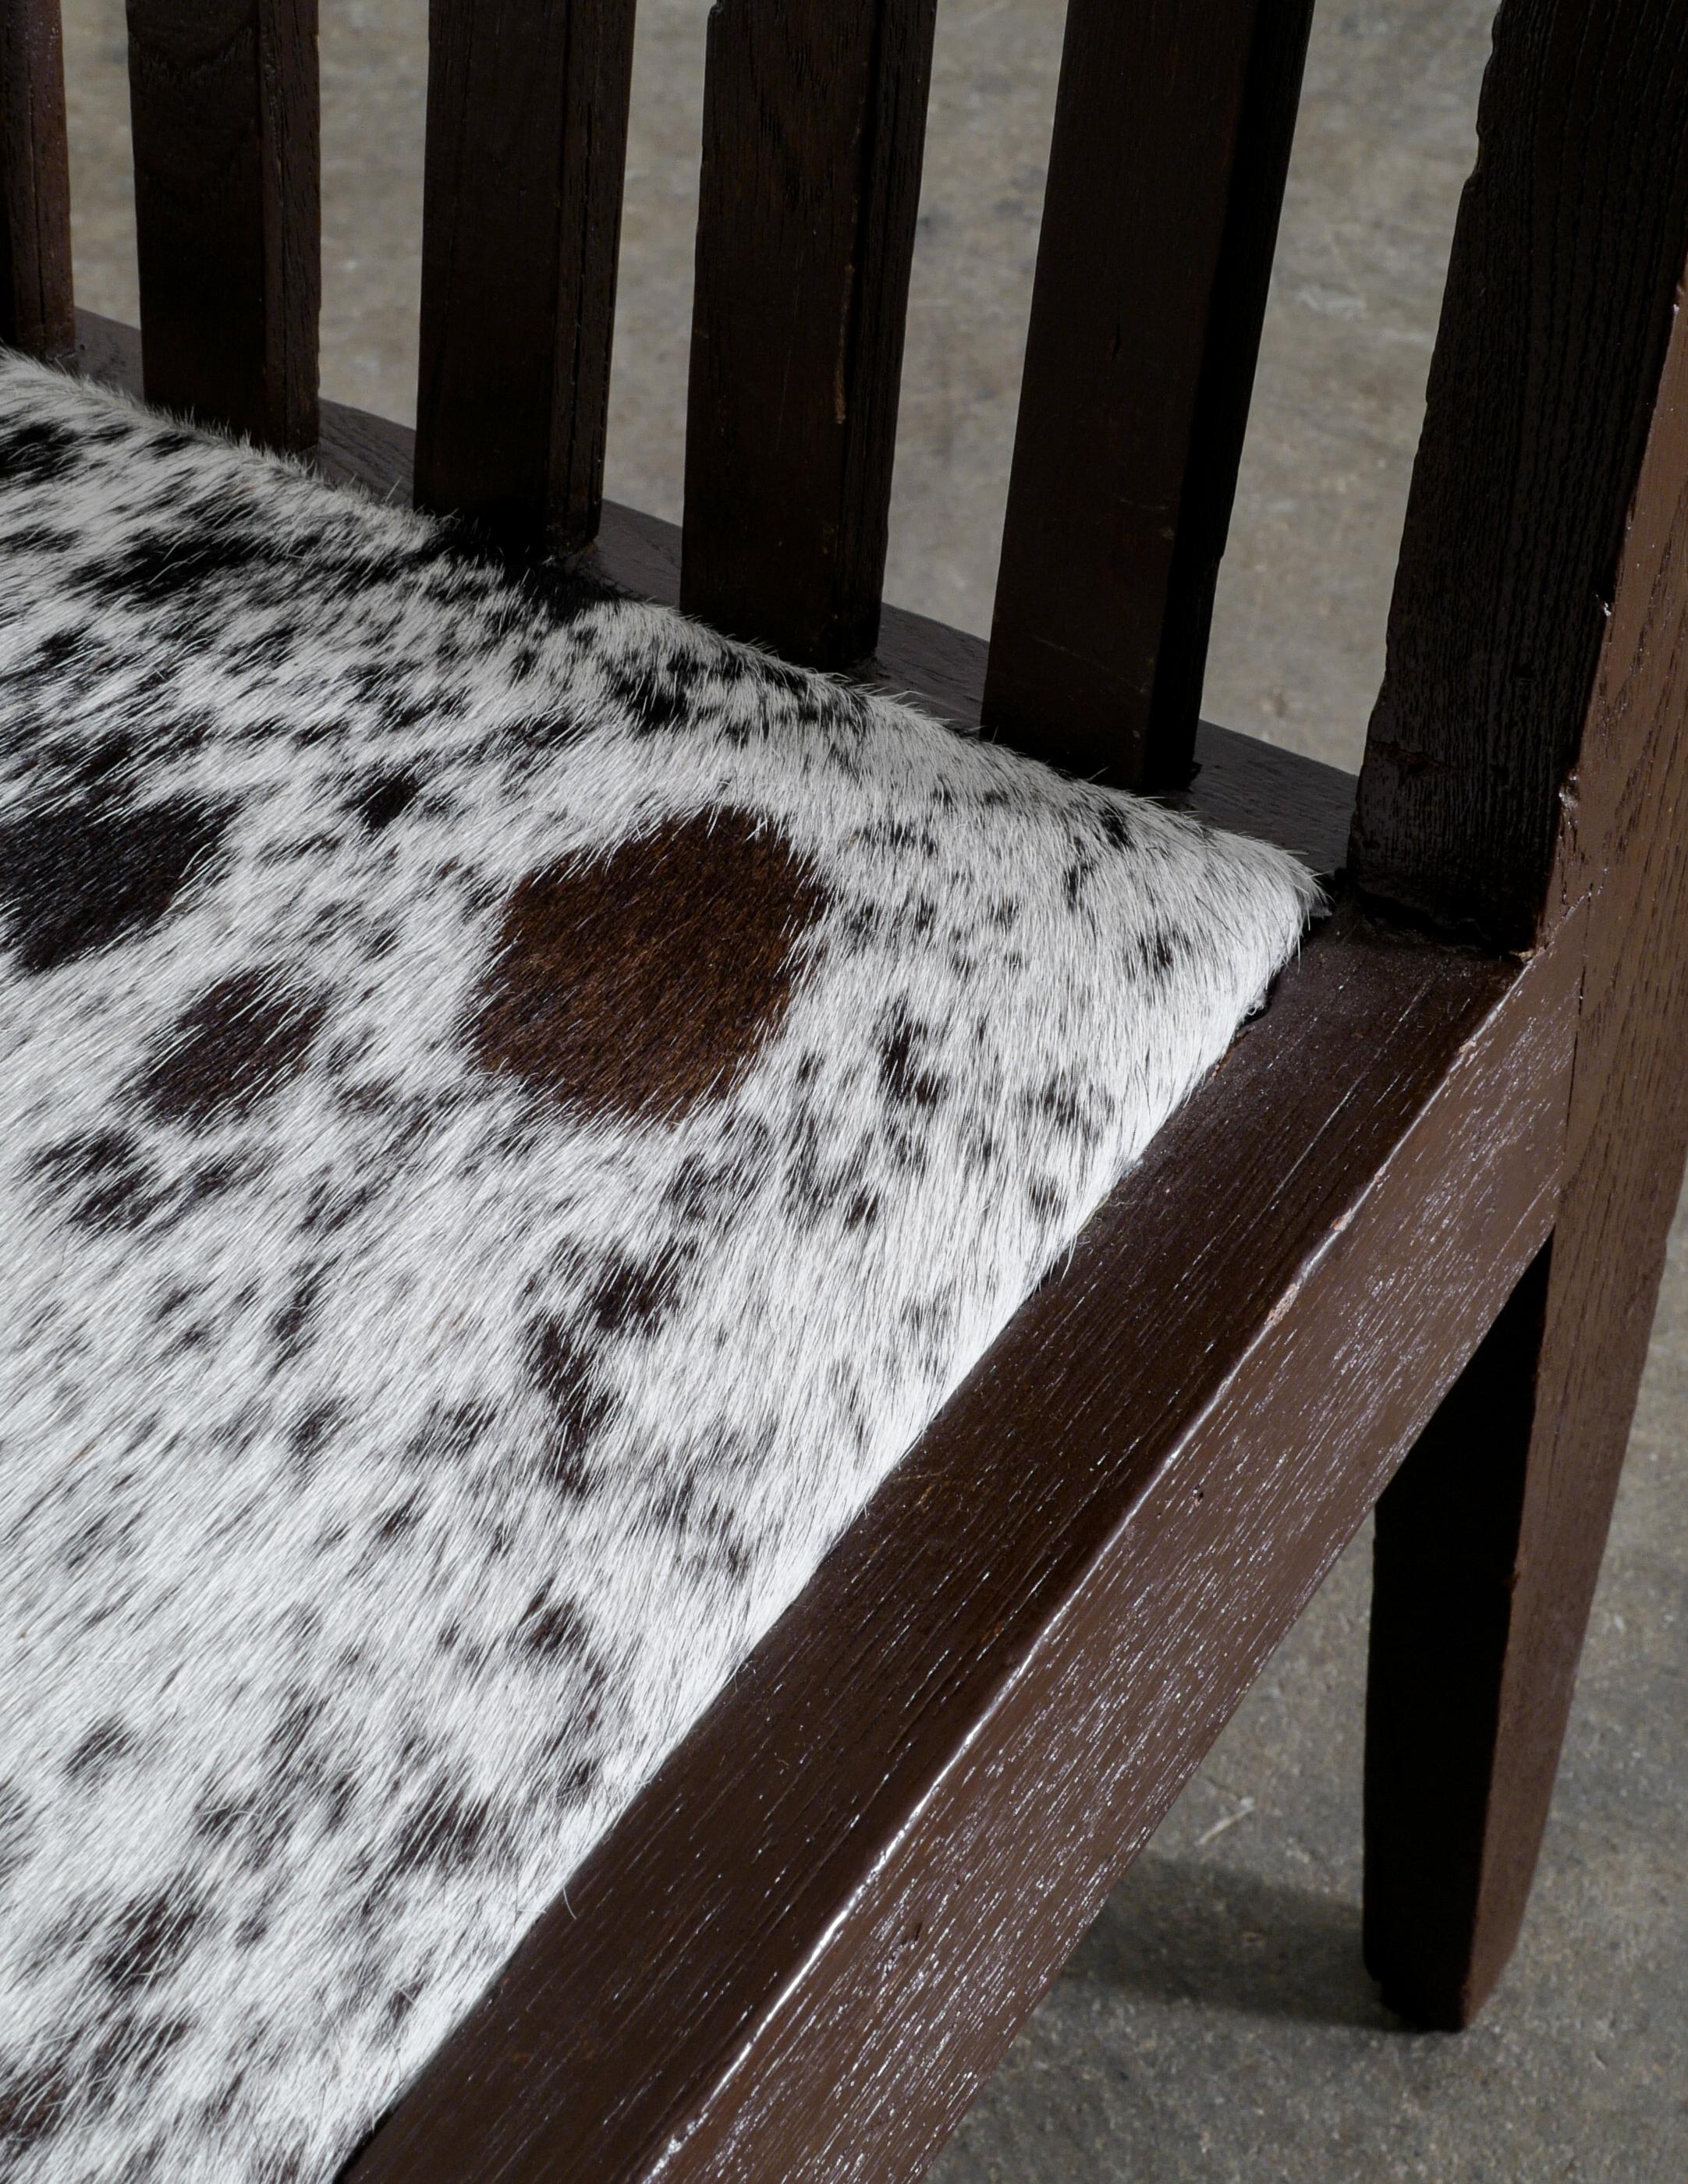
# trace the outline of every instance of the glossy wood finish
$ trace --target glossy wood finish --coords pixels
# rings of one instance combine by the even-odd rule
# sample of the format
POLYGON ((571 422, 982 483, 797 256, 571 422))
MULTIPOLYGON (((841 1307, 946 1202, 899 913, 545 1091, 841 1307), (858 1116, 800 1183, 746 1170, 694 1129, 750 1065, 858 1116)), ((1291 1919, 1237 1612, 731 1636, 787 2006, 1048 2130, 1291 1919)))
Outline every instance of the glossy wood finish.
POLYGON ((1528 946, 1556 912, 1553 872, 1562 788, 1575 760, 1688 238, 1688 10, 1669 0, 1505 0, 1479 114, 1482 154, 1462 203, 1390 616, 1387 666, 1362 777, 1351 865, 1371 893, 1503 946, 1528 946))
POLYGON ((354 2169, 350 2184, 537 2184, 547 2178, 888 2184, 917 2175, 1315 1585, 1549 1228, 1575 1015, 1575 948, 1517 972, 1342 918, 1284 978, 1271 1011, 1179 1115, 838 1546, 804 1595, 587 1864, 354 2169))
POLYGON ((68 156, 59 0, 0 0, 0 341, 41 358, 63 358, 74 348, 68 156))
POLYGON ((308 448, 316 438, 320 264, 319 137, 315 0, 129 0, 130 80, 135 159, 136 219, 147 398, 285 449, 308 448))
POLYGON ((426 506, 465 511, 508 534, 569 549, 593 536, 600 507, 632 47, 634 0, 432 0, 415 493, 426 506))
POLYGON ((1367 1958, 1395 2007, 1433 2025, 1467 2024, 1494 1988, 1518 1934, 1546 1820, 1581 1647, 1643 1367, 1688 1141, 1688 325, 1678 313, 1557 856, 1557 894, 1588 900, 1589 937, 1568 1133, 1564 1197, 1552 1243, 1379 1509, 1368 1744, 1367 1958))
POLYGON ((810 663, 844 666, 873 650, 878 621, 907 292, 919 188, 935 0, 719 0, 710 13, 687 437, 682 599, 688 611, 810 663))
POLYGON ((1312 12, 1312 0, 1160 0, 1150 7, 1070 0, 986 686, 985 718, 994 733, 1040 756, 1129 786, 1181 787, 1189 773, 1217 578, 1234 494, 1312 12))

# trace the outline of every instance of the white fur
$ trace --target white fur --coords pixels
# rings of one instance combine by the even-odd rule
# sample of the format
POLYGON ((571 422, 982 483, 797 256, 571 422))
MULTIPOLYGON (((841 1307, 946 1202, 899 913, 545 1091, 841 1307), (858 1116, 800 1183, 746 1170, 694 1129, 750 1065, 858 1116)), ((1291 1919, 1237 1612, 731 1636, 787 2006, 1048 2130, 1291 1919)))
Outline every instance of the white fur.
POLYGON ((960 736, 901 706, 781 668, 667 612, 604 596, 562 606, 441 544, 437 527, 14 360, 0 361, 0 805, 17 944, 0 956, 0 1160, 7 1245, 0 1272, 0 2146, 19 2184, 326 2182, 747 1652, 1233 1032, 1295 944, 1315 890, 1288 857, 960 736), (790 1005, 737 1079, 676 1119, 583 1113, 478 1063, 465 1041, 512 888, 675 820, 744 812, 791 845, 825 902, 794 946, 790 1005), (138 1094, 198 995, 259 965, 317 1000, 308 1055, 247 1112, 172 1120, 138 1094), (114 852, 159 803, 213 816, 170 905, 78 950, 42 924, 33 841, 70 839, 98 895, 114 852), (556 1484, 557 1407, 534 1373, 538 1321, 593 1347, 584 1476, 556 1484), (659 1311, 604 1333, 605 1269, 676 1268, 659 1311), (354 810, 370 778, 402 772, 426 785, 379 829, 354 810))

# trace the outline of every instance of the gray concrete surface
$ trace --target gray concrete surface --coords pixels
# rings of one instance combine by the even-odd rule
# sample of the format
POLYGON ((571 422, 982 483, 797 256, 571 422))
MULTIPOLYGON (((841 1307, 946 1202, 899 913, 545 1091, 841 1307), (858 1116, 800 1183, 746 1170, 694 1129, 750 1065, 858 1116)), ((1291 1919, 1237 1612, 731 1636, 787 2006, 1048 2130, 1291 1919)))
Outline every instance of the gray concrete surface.
MULTIPOLYGON (((1688 2184, 1688 1221, 1680 1221, 1535 1903, 1514 1969, 1483 2022, 1459 2038, 1409 2034, 1383 2013, 1358 1964, 1360 1746, 1367 1585, 1364 1539, 1349 1552, 989 2086, 933 2173, 941 2184, 1256 2184, 1427 2179, 1436 2184, 1688 2184)), ((1212 716, 1352 766, 1381 666, 1383 623, 1454 205, 1473 152, 1472 117, 1491 12, 1483 0, 1328 0, 1318 26, 1206 697, 1212 716)), ((892 598, 978 630, 987 627, 1060 36, 1060 0, 943 0, 909 347, 889 588, 892 598)), ((400 417, 412 410, 425 30, 423 0, 325 0, 326 391, 400 417)), ((677 515, 705 0, 642 0, 609 475, 617 497, 677 515)), ((86 304, 134 315, 120 0, 67 0, 79 287, 86 304)))

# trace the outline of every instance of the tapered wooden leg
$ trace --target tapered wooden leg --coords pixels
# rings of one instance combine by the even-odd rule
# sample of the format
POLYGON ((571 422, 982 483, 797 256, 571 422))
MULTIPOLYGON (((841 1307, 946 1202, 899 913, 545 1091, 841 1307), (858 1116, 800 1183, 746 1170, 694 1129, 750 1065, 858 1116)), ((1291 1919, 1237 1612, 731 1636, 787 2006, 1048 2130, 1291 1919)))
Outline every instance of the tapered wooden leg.
POLYGON ((1526 1751, 1501 1727, 1519 1682, 1568 1687, 1576 1646, 1561 1666, 1526 1660, 1517 1580, 1529 1490, 1537 1379, 1552 1273, 1552 1244, 1543 1250, 1383 1498, 1377 1513, 1366 1742, 1364 1956, 1390 2006, 1420 2023, 1461 2026, 1485 1999, 1513 1946, 1535 1861, 1558 1741, 1526 1751))
POLYGON ((1469 2022, 1495 1987, 1515 1945, 1533 1877, 1646 1349, 1681 1154, 1679 1143, 1657 1145, 1659 1164, 1643 1234, 1623 1239, 1611 1219, 1561 1231, 1540 1256, 1384 1496, 1378 1512, 1366 1749, 1365 1959, 1390 2007, 1416 2022, 1456 2030, 1469 2022), (1606 1250, 1630 1262, 1620 1270, 1597 1263, 1606 1250))
POLYGON ((1384 1496, 1378 1511, 1366 1747, 1365 1958, 1391 2008, 1427 2025, 1465 2025, 1492 1992, 1518 1937, 1546 1817, 1574 1679, 1643 1367, 1688 1140, 1688 782, 1679 755, 1646 841, 1631 841, 1635 866, 1615 868, 1595 906, 1569 1122, 1566 1190, 1556 1230, 1384 1496))

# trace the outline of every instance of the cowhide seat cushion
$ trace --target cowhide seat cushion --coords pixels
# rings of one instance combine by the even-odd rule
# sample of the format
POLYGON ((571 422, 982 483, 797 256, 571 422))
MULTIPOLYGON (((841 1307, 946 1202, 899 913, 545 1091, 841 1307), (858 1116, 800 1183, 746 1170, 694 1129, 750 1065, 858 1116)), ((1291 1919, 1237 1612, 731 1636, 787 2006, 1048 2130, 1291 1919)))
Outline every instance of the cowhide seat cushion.
POLYGON ((0 2166, 14 2184, 315 2184, 342 2162, 773 1618, 1250 1009, 1297 942, 1315 890, 1285 855, 1038 766, 619 596, 493 567, 446 528, 13 359, 0 364, 0 1038, 3 1042, 0 1562, 0 2166))

